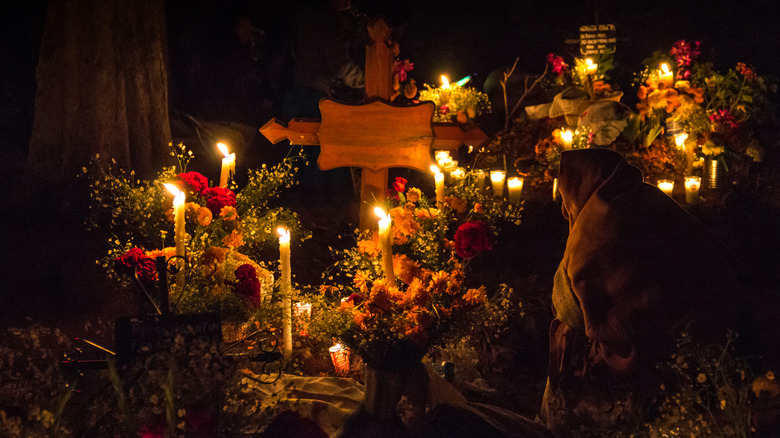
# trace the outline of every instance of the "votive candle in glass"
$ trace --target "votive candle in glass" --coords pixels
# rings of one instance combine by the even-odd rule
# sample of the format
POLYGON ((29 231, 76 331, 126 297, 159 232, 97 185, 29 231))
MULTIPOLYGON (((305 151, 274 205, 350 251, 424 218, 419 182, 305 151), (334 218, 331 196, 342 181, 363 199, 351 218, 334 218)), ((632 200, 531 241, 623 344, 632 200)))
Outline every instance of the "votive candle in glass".
POLYGON ((657 185, 659 189, 660 189, 666 194, 671 197, 673 196, 674 180, 663 179, 657 181, 657 185))
POLYGON ((519 204, 523 187, 523 179, 518 177, 512 177, 507 180, 508 196, 509 202, 513 204, 519 204))
POLYGON ((494 197, 503 197, 504 179, 505 181, 506 172, 501 170, 495 170, 490 172, 490 176, 492 184, 492 188, 494 197))
POLYGON ((485 186, 486 173, 485 171, 480 169, 475 169, 473 173, 475 180, 476 187, 481 190, 484 190, 485 186))
POLYGON ((685 176, 685 183, 686 203, 694 203, 698 200, 700 187, 701 187, 701 177, 697 176, 685 176))

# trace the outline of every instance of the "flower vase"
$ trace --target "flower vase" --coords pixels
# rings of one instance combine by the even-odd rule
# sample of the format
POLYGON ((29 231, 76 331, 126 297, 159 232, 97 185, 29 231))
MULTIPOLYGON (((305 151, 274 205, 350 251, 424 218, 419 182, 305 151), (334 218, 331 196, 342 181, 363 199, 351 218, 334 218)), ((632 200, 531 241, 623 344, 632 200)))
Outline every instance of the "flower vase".
POLYGON ((722 160, 707 158, 704 164, 704 180, 703 182, 705 186, 710 189, 717 190, 725 189, 730 176, 729 175, 722 160))
POLYGON ((397 414, 397 406, 401 399, 402 395, 410 376, 411 369, 406 369, 402 371, 391 371, 380 369, 365 365, 364 373, 365 385, 365 389, 364 408, 367 413, 377 419, 385 421, 394 418, 397 414))

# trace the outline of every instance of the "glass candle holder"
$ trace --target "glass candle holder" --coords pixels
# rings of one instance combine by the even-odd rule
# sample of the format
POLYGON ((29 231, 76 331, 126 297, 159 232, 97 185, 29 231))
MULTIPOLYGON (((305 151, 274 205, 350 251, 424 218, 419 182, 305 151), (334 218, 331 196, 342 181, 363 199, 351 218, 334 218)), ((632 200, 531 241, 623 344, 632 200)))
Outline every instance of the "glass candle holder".
POLYGON ((657 181, 657 185, 659 189, 660 189, 666 194, 671 197, 673 196, 674 180, 663 179, 657 181))
POLYGON ((494 197, 503 197, 504 180, 506 176, 506 172, 500 170, 490 171, 490 176, 491 180, 493 193, 494 197))
POLYGON ((512 177, 507 180, 508 196, 509 202, 513 204, 519 204, 521 197, 522 190, 523 186, 523 179, 518 177, 512 177))
POLYGON ((475 180, 476 187, 481 190, 485 190, 485 181, 487 174, 484 170, 478 169, 477 169, 472 172, 474 176, 475 180))
POLYGON ((697 176, 685 176, 685 183, 686 203, 690 204, 695 203, 698 199, 699 195, 699 191, 701 187, 701 177, 697 176))

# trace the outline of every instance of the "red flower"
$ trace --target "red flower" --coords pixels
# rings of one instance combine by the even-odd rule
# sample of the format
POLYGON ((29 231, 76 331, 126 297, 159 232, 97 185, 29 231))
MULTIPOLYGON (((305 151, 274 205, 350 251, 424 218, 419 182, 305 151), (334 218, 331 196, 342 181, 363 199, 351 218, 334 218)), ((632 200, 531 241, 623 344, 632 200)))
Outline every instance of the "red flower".
POLYGON ((179 177, 182 181, 187 189, 196 194, 201 195, 203 191, 208 188, 208 181, 206 177, 201 174, 193 171, 179 174, 179 177))
POLYGON ((393 189, 399 193, 404 191, 407 181, 405 178, 401 177, 396 177, 395 181, 393 184, 393 189))
POLYGON ((253 266, 249 264, 243 264, 236 269, 234 273, 237 281, 232 284, 234 293, 250 301, 252 304, 259 305, 261 301, 261 291, 262 285, 257 276, 257 272, 253 266))
POLYGON ((404 82, 407 78, 407 73, 414 69, 414 63, 409 62, 409 60, 408 59, 401 61, 394 61, 392 68, 393 74, 399 82, 404 82))
POLYGON ((386 196, 390 199, 397 201, 400 200, 399 195, 398 197, 398 192, 393 189, 388 189, 386 192, 386 196))
POLYGON ((219 215, 223 207, 228 206, 236 207, 236 196, 232 191, 226 188, 218 187, 212 187, 204 190, 201 194, 206 200, 206 206, 212 213, 215 217, 219 215))
POLYGON ((552 54, 554 53, 549 53, 546 57, 547 61, 552 67, 552 72, 559 77, 563 76, 566 72, 568 65, 564 61, 562 57, 552 54))
POLYGON ((479 253, 486 250, 491 250, 493 246, 492 242, 493 238, 492 233, 487 225, 480 221, 470 221, 461 225, 457 230, 454 237, 456 248, 456 253, 459 257, 466 258, 473 257, 479 253))
POLYGON ((731 113, 728 109, 720 109, 713 113, 710 117, 711 122, 718 124, 721 128, 738 128, 739 124, 735 117, 731 113))
POLYGON ((449 106, 445 104, 440 106, 440 113, 444 115, 449 113, 449 106))
POLYGON ((147 282, 153 282, 157 275, 155 262, 151 258, 147 257, 142 249, 138 248, 133 248, 115 259, 116 263, 115 267, 116 271, 122 274, 133 276, 136 271, 140 280, 147 282))

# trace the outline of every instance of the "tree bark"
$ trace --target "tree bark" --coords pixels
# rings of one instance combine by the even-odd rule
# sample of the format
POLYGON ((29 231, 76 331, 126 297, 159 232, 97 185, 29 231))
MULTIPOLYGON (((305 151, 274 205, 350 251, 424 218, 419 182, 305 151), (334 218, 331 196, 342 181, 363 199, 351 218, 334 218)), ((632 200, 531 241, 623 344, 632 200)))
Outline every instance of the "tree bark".
POLYGON ((123 169, 136 171, 139 176, 150 176, 164 164, 168 155, 167 145, 171 138, 168 114, 168 86, 167 82, 165 12, 163 0, 50 0, 39 58, 33 127, 26 170, 27 176, 39 182, 61 181, 70 179, 98 153, 102 159, 114 159, 123 169))

